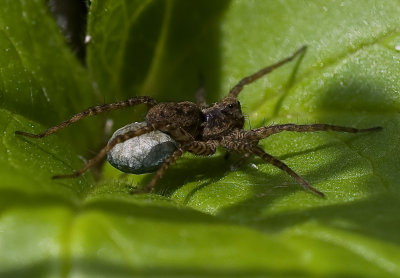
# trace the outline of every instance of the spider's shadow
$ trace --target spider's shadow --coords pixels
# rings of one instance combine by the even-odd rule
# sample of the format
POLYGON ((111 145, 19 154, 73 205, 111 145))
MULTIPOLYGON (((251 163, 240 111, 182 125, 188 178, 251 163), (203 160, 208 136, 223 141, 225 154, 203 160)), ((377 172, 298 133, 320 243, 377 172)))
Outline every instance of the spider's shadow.
MULTIPOLYGON (((239 171, 246 171, 251 183, 257 185, 253 187, 252 197, 234 205, 234 206, 225 208, 219 211, 219 216, 231 218, 251 219, 257 215, 261 214, 267 207, 277 199, 281 199, 286 195, 292 194, 298 191, 303 191, 311 198, 320 198, 315 196, 310 192, 306 191, 285 172, 278 170, 276 174, 272 175, 264 173, 261 169, 256 169, 245 164, 239 171)), ((345 159, 340 158, 326 163, 321 161, 318 165, 312 167, 312 172, 304 172, 304 170, 290 167, 306 180, 314 187, 318 184, 327 180, 334 180, 334 177, 341 174, 339 170, 333 172, 332 169, 340 169, 345 159), (323 172, 323 178, 320 176, 323 172)), ((288 152, 284 155, 276 157, 282 161, 284 161, 297 156, 302 156, 337 146, 338 143, 330 142, 315 147, 300 151, 288 152)), ((254 162, 258 167, 267 164, 258 157, 254 157, 249 163, 254 162)), ((350 144, 358 138, 351 137, 344 140, 345 144, 350 144)), ((341 171, 351 171, 351 168, 357 168, 357 165, 348 165, 341 171)), ((358 135, 361 136, 368 136, 368 134, 358 135)), ((324 191, 322 188, 317 189, 324 191)), ((269 167, 275 167, 271 165, 269 167)))
MULTIPOLYGON (((363 134, 342 134, 331 132, 333 136, 337 137, 350 151, 337 152, 334 158, 325 162, 321 161, 311 167, 308 173, 298 169, 293 169, 314 186, 325 180, 331 180, 329 188, 335 192, 327 192, 320 188, 327 196, 327 200, 312 199, 312 195, 304 197, 304 202, 311 202, 299 210, 291 209, 282 212, 266 213, 274 200, 282 197, 285 191, 289 194, 302 188, 297 185, 292 186, 288 189, 280 189, 272 194, 263 187, 254 187, 252 197, 219 210, 217 215, 223 218, 229 218, 243 226, 250 226, 264 232, 279 232, 312 220, 334 229, 350 231, 383 241, 400 244, 400 239, 394 234, 393 215, 392 211, 399 207, 397 196, 398 189, 387 181, 395 180, 395 172, 386 176, 380 176, 378 171, 391 161, 385 161, 387 157, 387 148, 394 150, 391 146, 393 141, 392 136, 396 131, 396 126, 387 111, 397 111, 390 96, 386 92, 385 85, 370 77, 360 75, 356 79, 352 70, 350 80, 344 80, 338 84, 334 83, 327 87, 317 106, 323 112, 317 121, 321 123, 328 123, 365 128, 375 126, 383 126, 383 131, 363 134), (372 173, 362 168, 358 163, 354 164, 351 156, 358 161, 366 161, 366 166, 371 165, 372 173), (337 177, 346 177, 348 172, 350 179, 347 185, 346 179, 336 186, 337 177), (356 200, 349 202, 350 197, 345 196, 350 192, 356 196, 356 200), (377 111, 383 111, 382 115, 376 116, 377 111), (314 203, 320 204, 315 208, 314 203), (388 213, 387 217, 383 216, 388 213)), ((322 143, 319 147, 298 152, 290 152, 278 158, 284 161, 294 156, 300 155, 330 147, 335 148, 335 143, 322 143)))
MULTIPOLYGON (((275 175, 268 174, 252 166, 253 162, 257 167, 267 163, 256 157, 250 157, 242 166, 235 170, 230 169, 240 160, 240 156, 235 154, 226 159, 223 154, 219 153, 218 155, 211 157, 197 157, 187 158, 175 167, 173 166, 169 169, 156 187, 158 193, 166 196, 170 196, 178 190, 184 184, 196 182, 199 183, 185 196, 185 203, 187 203, 195 197, 196 193, 221 180, 225 176, 232 171, 240 171, 246 174, 240 182, 252 184, 254 198, 264 198, 266 204, 270 203, 274 199, 293 192, 299 190, 303 190, 302 187, 283 171, 278 171, 275 175)), ((293 152, 279 158, 282 160, 292 157, 324 149, 333 146, 334 142, 299 152, 293 152)), ((149 176, 144 179, 144 184, 149 182, 152 176, 149 176)), ((317 179, 310 174, 305 176, 306 179, 310 177, 314 181, 317 179)), ((254 202, 253 197, 248 202, 254 202)))
MULTIPOLYGON (((188 199, 193 196, 195 192, 221 179, 229 169, 231 161, 224 159, 224 155, 219 154, 209 157, 185 157, 178 161, 178 165, 174 165, 169 168, 162 178, 157 184, 155 189, 159 193, 166 196, 170 196, 184 184, 201 181, 204 181, 193 190, 185 199, 188 199)), ((146 184, 151 180, 152 176, 151 174, 144 179, 143 183, 146 184)))

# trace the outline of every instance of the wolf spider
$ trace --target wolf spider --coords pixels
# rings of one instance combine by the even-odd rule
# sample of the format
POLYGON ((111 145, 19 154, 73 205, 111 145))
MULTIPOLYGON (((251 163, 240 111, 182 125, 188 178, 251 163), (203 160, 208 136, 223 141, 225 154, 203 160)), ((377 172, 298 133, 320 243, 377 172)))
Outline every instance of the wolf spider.
POLYGON ((213 155, 219 145, 230 151, 237 152, 245 158, 255 155, 284 171, 291 176, 305 189, 323 198, 324 194, 310 185, 300 176, 284 163, 266 152, 258 146, 259 141, 277 133, 285 131, 305 132, 322 131, 332 131, 354 133, 377 131, 383 128, 375 127, 363 129, 325 124, 307 124, 303 125, 293 124, 281 124, 261 127, 247 131, 244 130, 244 117, 242 113, 240 103, 237 98, 244 86, 253 82, 277 68, 291 61, 300 54, 304 52, 307 46, 303 46, 290 56, 274 64, 264 68, 244 78, 232 88, 226 97, 210 106, 206 104, 201 88, 196 94, 197 103, 187 101, 176 103, 172 102, 164 103, 158 103, 149 96, 139 96, 120 102, 95 106, 73 116, 69 119, 38 134, 33 134, 17 130, 16 134, 34 138, 42 138, 54 133, 88 116, 96 115, 101 113, 142 104, 148 105, 149 109, 145 118, 148 125, 115 137, 78 171, 71 174, 53 176, 52 179, 71 178, 78 177, 92 166, 100 161, 115 145, 137 136, 157 130, 168 134, 180 144, 177 150, 163 162, 144 191, 149 192, 153 189, 156 183, 168 168, 172 164, 186 152, 190 152, 197 155, 213 155))

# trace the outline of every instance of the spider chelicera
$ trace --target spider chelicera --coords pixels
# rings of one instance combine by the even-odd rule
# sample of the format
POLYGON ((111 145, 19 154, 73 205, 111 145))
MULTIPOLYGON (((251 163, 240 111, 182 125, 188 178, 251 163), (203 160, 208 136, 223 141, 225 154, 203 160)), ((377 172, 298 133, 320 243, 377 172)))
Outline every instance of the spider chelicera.
POLYGON ((84 111, 73 116, 69 119, 38 134, 33 134, 17 130, 16 134, 34 138, 42 138, 54 133, 86 117, 110 111, 142 104, 148 105, 149 109, 145 118, 146 125, 142 127, 117 136, 113 139, 79 170, 71 174, 53 176, 52 179, 71 178, 78 177, 92 166, 100 161, 115 145, 130 139, 156 130, 161 131, 171 136, 180 146, 163 162, 144 191, 149 192, 153 189, 156 183, 168 168, 172 164, 186 152, 190 152, 196 155, 213 155, 219 145, 230 151, 236 152, 246 157, 255 155, 284 171, 291 176, 306 189, 323 198, 324 194, 316 189, 284 163, 266 152, 258 146, 259 141, 277 133, 285 131, 305 132, 322 131, 332 131, 354 133, 377 131, 383 128, 375 127, 363 129, 325 124, 280 124, 260 127, 249 131, 244 130, 244 118, 240 104, 237 98, 244 86, 251 83, 277 68, 287 63, 305 51, 307 46, 303 46, 290 56, 274 64, 264 68, 251 75, 244 78, 232 88, 226 97, 209 107, 206 103, 201 89, 196 94, 197 103, 187 101, 176 103, 172 102, 158 103, 152 98, 147 96, 138 96, 124 101, 96 106, 89 108, 84 111))

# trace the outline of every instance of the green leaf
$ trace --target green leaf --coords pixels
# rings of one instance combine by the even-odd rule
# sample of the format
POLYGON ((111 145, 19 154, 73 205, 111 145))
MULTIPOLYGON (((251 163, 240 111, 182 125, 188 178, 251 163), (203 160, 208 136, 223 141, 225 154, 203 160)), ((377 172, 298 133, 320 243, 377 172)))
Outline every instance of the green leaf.
MULTIPOLYGON (((400 277, 399 218, 399 118, 400 64, 399 1, 199 1, 92 1, 88 21, 87 67, 82 67, 69 49, 42 0, 14 1, 3 1, 0 12, 0 125, 3 135, 0 145, 0 277, 83 277, 170 276, 377 277, 400 277), (248 120, 246 128, 279 123, 326 123, 363 128, 382 125, 384 131, 359 135, 328 132, 306 133, 280 133, 262 141, 261 146, 269 153, 279 158, 327 196, 324 200, 306 192, 285 173, 254 157, 237 171, 229 170, 239 157, 225 160, 223 150, 212 157, 198 157, 188 154, 171 167, 151 194, 129 195, 131 188, 146 185, 153 175, 123 176, 108 165, 103 166, 101 180, 95 180, 92 170, 79 179, 54 181, 49 178, 54 174, 71 172, 83 165, 82 156, 90 158, 104 141, 103 118, 85 120, 59 133, 40 140, 15 136, 14 130, 39 132, 90 106, 138 95, 149 95, 163 101, 193 100, 200 74, 205 76, 207 99, 211 102, 221 98, 242 78, 291 54, 305 43, 309 46, 306 54, 245 88, 239 97, 248 120)), ((144 109, 139 108, 110 114, 117 128, 125 122, 142 120, 144 109)))

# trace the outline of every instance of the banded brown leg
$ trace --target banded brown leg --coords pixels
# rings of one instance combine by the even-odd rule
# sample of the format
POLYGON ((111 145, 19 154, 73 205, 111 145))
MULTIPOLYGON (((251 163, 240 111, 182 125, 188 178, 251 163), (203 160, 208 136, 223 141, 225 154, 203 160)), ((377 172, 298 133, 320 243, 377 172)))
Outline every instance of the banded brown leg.
POLYGON ((290 124, 279 124, 281 125, 276 125, 264 127, 257 128, 249 131, 245 133, 245 138, 253 141, 257 141, 265 138, 271 135, 285 131, 304 132, 327 131, 331 131, 353 133, 357 133, 372 132, 382 130, 382 127, 375 127, 363 129, 360 129, 349 127, 332 125, 328 124, 308 124, 304 125, 290 124))
POLYGON ((150 192, 154 187, 157 181, 162 177, 165 172, 170 166, 172 164, 178 160, 185 152, 190 152, 194 154, 201 155, 209 155, 214 154, 218 145, 218 141, 204 141, 206 142, 198 141, 193 141, 184 144, 169 157, 163 163, 157 171, 148 185, 144 190, 146 192, 150 192))
POLYGON ((274 70, 291 61, 297 56, 305 51, 307 47, 303 46, 290 56, 272 65, 270 65, 256 72, 251 75, 244 78, 237 84, 231 89, 227 97, 228 98, 237 98, 237 97, 242 90, 244 86, 249 84, 253 82, 274 70))
POLYGON ((129 107, 140 104, 145 104, 151 107, 155 105, 156 101, 149 97, 143 96, 139 96, 124 101, 113 103, 95 106, 87 109, 73 116, 69 119, 57 125, 50 128, 43 132, 38 134, 34 134, 22 131, 15 131, 15 134, 33 138, 42 138, 54 133, 78 121, 87 117, 114 110, 117 110, 122 108, 129 107))
POLYGON ((121 135, 117 136, 107 145, 99 151, 97 155, 90 160, 79 170, 71 174, 61 175, 56 175, 51 178, 53 179, 76 178, 83 174, 84 172, 97 163, 117 144, 118 144, 130 139, 155 130, 156 128, 152 126, 147 126, 134 130, 133 130, 121 135))

